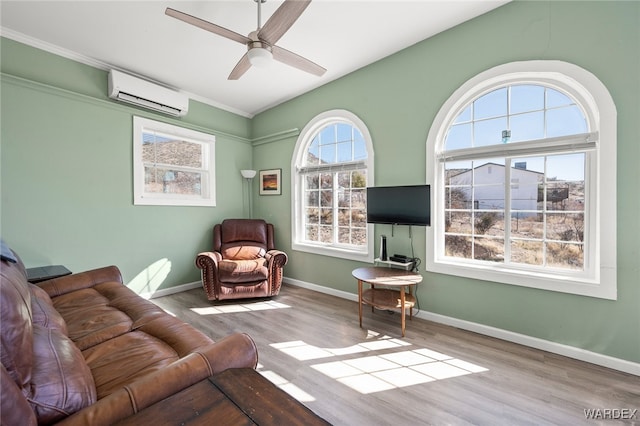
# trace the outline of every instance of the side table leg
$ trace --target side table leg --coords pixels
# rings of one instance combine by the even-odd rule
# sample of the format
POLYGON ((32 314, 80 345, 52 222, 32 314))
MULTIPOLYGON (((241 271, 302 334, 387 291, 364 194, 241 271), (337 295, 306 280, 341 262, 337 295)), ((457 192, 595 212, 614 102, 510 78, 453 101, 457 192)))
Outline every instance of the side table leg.
MULTIPOLYGON (((375 311, 375 309, 374 305, 371 305, 371 312, 374 313, 375 311)), ((372 297, 374 301, 375 303, 375 292, 373 292, 371 297, 372 297)), ((370 284, 370 288, 373 289, 375 289, 375 285, 374 284, 370 284)))
MULTIPOLYGON (((410 307, 409 312, 410 310, 410 320, 412 320, 413 308, 413 303, 410 307)), ((412 288, 411 284, 409 287, 408 285, 409 294, 413 296, 412 288)))
POLYGON ((404 286, 400 286, 401 307, 401 319, 402 337, 405 337, 405 291, 404 286))
POLYGON ((358 297, 359 317, 359 325, 361 329, 362 327, 362 281, 358 279, 358 297))

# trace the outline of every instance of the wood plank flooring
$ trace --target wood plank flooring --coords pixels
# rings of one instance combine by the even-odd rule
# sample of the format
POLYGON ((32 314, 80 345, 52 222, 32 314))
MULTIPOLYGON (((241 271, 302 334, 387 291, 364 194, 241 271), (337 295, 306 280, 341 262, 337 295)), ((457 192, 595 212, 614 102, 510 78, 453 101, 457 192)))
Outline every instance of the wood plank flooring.
POLYGON ((216 341, 233 332, 246 332, 256 341, 259 353, 259 372, 334 425, 591 425, 640 424, 640 377, 474 333, 416 318, 407 322, 406 337, 401 338, 399 314, 364 307, 363 328, 359 328, 357 303, 336 297, 285 284, 279 296, 269 299, 217 302, 209 302, 201 288, 151 300, 164 309, 201 330, 216 341))

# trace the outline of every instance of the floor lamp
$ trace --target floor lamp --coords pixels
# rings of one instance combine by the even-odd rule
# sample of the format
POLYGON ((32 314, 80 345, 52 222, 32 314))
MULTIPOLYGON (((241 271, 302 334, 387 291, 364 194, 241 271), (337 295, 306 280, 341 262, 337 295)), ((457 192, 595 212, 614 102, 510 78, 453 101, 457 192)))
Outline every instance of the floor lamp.
POLYGON ((244 169, 246 170, 241 170, 241 174, 245 179, 247 182, 248 203, 249 207, 249 218, 252 218, 252 202, 251 185, 251 181, 255 176, 257 172, 254 170, 244 169))

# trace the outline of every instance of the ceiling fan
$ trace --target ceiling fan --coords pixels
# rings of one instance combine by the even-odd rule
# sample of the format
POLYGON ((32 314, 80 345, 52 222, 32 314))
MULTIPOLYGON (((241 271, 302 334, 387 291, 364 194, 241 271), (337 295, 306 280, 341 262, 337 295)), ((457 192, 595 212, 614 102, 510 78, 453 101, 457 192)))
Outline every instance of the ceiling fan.
POLYGON ((248 50, 236 65, 228 77, 229 80, 237 80, 253 65, 265 64, 272 58, 280 62, 320 77, 325 73, 326 69, 311 61, 283 48, 276 46, 276 42, 283 36, 309 5, 312 0, 286 0, 273 14, 262 27, 261 24, 261 4, 267 0, 253 0, 257 3, 258 15, 258 28, 247 36, 242 35, 233 31, 199 18, 171 8, 166 9, 165 14, 195 26, 232 40, 246 45, 248 50))

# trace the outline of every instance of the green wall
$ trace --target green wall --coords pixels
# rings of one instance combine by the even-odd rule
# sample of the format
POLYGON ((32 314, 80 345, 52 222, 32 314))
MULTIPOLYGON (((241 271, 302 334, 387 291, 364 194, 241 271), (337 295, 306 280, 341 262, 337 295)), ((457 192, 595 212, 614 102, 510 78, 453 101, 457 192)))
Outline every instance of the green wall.
MULTIPOLYGON (((355 294, 356 287, 350 271, 361 263, 291 251, 291 164, 297 129, 301 129, 317 114, 335 108, 349 109, 366 123, 374 141, 376 185, 424 183, 426 170, 426 137, 433 119, 444 101, 469 78, 493 66, 518 60, 553 59, 575 63, 596 75, 610 91, 618 110, 618 301, 610 301, 428 273, 418 291, 421 309, 640 363, 640 223, 637 219, 640 153, 640 2, 530 2, 516 1, 418 44, 250 119, 191 101, 189 115, 177 121, 117 104, 106 97, 106 72, 2 38, 1 51, 1 229, 2 237, 21 254, 28 266, 60 263, 75 271, 116 263, 122 270, 126 281, 139 292, 168 287, 199 280, 198 270, 192 265, 195 253, 208 247, 211 226, 223 218, 246 215, 240 168, 282 169, 283 192, 281 196, 257 196, 257 178, 253 182, 254 215, 275 223, 277 245, 290 254, 285 276, 355 294), (174 122, 216 135, 217 208, 133 206, 131 128, 133 114, 174 122)), ((410 249, 407 227, 396 227, 395 237, 389 239, 390 251, 408 253, 410 249)), ((413 230, 415 255, 425 259, 425 236, 420 227, 413 230)), ((376 233, 391 234, 387 226, 377 226, 376 233)))
POLYGON ((195 254, 210 247, 212 225, 227 217, 242 217, 247 211, 239 169, 251 168, 250 120, 191 100, 189 114, 180 120, 115 103, 107 98, 107 73, 6 39, 2 39, 1 134, 1 230, 3 238, 19 253, 28 267, 49 264, 63 264, 74 272, 114 264, 119 266, 127 283, 139 293, 200 280, 199 270, 193 265, 195 254), (132 115, 139 115, 192 128, 216 135, 217 207, 133 206, 132 155, 132 115))
MULTIPOLYGON (((640 294, 639 249, 640 223, 638 219, 640 178, 638 173, 640 122, 640 2, 519 2, 507 5, 415 45, 383 60, 254 117, 252 122, 253 138, 291 128, 302 128, 317 114, 335 107, 350 110, 364 121, 372 135, 375 152, 375 185, 425 183, 426 170, 426 138, 433 119, 446 99, 468 79, 491 67, 519 60, 552 59, 574 63, 595 74, 610 91, 618 110, 618 301, 611 301, 423 272, 425 282, 419 286, 418 296, 423 310, 580 348, 640 363, 640 294)), ((254 148, 254 166, 259 169, 282 167, 284 187, 281 203, 271 199, 258 199, 256 215, 268 217, 277 223, 284 249, 289 251, 291 260, 286 272, 288 277, 353 293, 357 290, 350 270, 360 265, 355 262, 291 251, 290 165, 296 137, 254 148)), ((396 227, 395 237, 389 240, 391 252, 410 253, 408 230, 396 227)), ((421 228, 414 228, 414 246, 418 257, 425 259, 425 236, 421 228)), ((376 225, 376 234, 390 235, 391 227, 376 225)))

